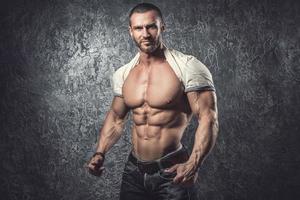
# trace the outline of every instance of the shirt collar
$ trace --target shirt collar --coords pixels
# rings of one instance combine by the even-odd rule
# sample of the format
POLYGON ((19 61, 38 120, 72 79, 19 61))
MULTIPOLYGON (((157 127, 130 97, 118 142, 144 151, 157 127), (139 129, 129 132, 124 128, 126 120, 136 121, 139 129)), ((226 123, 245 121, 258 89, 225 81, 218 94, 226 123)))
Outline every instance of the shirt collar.
MULTIPOLYGON (((172 53, 172 50, 170 49, 163 43, 164 53, 166 60, 169 64, 181 82, 182 80, 182 72, 180 66, 180 65, 176 60, 176 55, 172 53)), ((130 62, 129 65, 131 70, 133 68, 138 64, 139 60, 140 53, 138 52, 135 56, 130 62)))

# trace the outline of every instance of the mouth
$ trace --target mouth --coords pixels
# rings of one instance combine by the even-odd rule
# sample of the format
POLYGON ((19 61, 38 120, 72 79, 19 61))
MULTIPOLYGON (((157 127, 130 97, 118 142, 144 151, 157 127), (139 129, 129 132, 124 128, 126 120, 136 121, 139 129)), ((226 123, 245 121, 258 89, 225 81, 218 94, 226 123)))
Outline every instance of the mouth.
POLYGON ((141 43, 153 43, 149 40, 142 40, 141 43))
POLYGON ((143 41, 140 43, 146 46, 151 46, 153 43, 150 41, 143 41))

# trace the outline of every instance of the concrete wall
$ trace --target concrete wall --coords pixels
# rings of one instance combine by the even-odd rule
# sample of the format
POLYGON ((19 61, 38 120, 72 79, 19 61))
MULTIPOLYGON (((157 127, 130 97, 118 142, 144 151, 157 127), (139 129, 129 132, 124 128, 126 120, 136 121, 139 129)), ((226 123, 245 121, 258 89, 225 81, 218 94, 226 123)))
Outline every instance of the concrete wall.
MULTIPOLYGON (((19 1, 1 2, 0 35, 0 74, 1 80, 0 151, 1 155, 0 176, 0 199, 14 200, 18 199, 49 200, 55 199, 74 200, 104 199, 114 200, 118 198, 121 174, 125 159, 130 149, 129 121, 123 136, 107 155, 105 174, 100 178, 93 177, 87 173, 83 166, 93 152, 96 144, 98 133, 112 99, 110 78, 114 70, 127 62, 136 53, 136 49, 128 34, 128 11, 139 1, 61 0, 29 1, 19 1)), ((299 1, 272 1, 264 0, 246 1, 230 0, 170 1, 151 1, 161 8, 165 18, 167 30, 164 36, 166 44, 170 47, 195 56, 205 63, 212 73, 217 91, 219 112, 220 131, 216 147, 204 164, 200 171, 200 177, 197 183, 199 190, 199 199, 227 200, 238 199, 300 199, 300 158, 299 154, 300 84, 300 30, 299 1)), ((194 119, 183 139, 183 143, 191 148, 195 126, 194 119)))

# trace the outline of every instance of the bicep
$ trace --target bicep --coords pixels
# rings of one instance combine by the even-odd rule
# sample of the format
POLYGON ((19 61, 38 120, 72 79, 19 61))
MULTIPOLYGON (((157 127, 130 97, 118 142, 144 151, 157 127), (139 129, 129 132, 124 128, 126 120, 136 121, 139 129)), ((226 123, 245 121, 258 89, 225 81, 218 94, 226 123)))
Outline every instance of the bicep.
POLYGON ((194 115, 195 115, 199 118, 201 118, 204 116, 210 116, 214 118, 216 118, 217 112, 217 100, 216 95, 214 91, 193 91, 187 93, 189 104, 194 115))
POLYGON ((112 102, 111 109, 110 108, 111 112, 115 115, 114 116, 120 119, 124 119, 126 116, 129 110, 129 109, 126 105, 124 101, 123 97, 117 96, 115 96, 112 102))

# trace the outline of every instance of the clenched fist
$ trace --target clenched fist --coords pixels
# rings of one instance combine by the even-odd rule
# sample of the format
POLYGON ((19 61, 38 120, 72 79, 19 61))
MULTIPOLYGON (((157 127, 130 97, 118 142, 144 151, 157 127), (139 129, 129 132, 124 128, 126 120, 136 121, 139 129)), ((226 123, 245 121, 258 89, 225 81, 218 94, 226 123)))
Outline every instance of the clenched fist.
POLYGON ((89 173, 90 173, 95 176, 101 176, 102 173, 104 169, 103 165, 104 161, 104 157, 102 155, 96 154, 98 155, 94 155, 91 159, 88 165, 88 167, 89 173))

